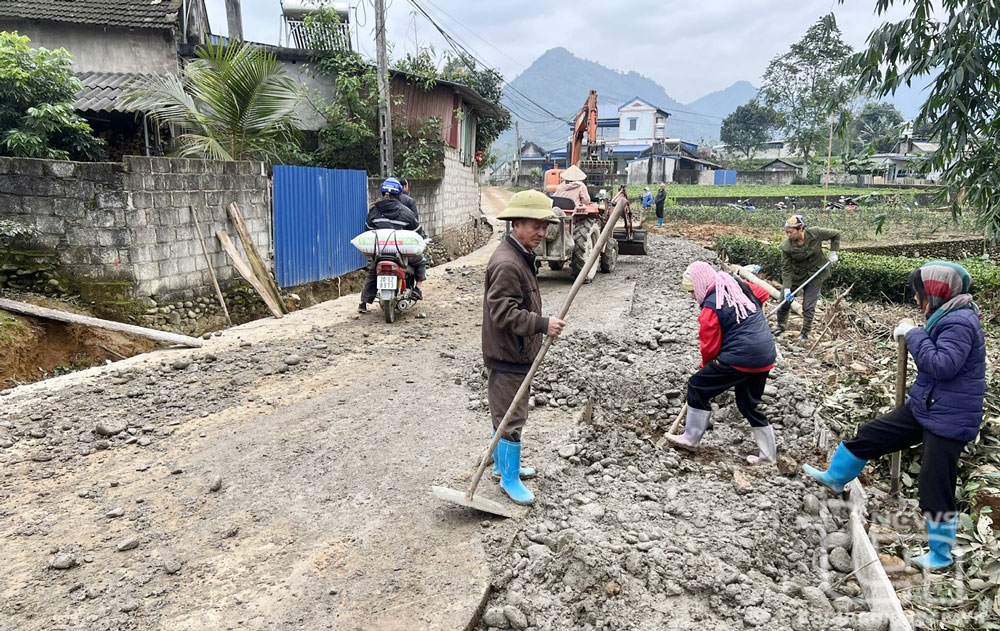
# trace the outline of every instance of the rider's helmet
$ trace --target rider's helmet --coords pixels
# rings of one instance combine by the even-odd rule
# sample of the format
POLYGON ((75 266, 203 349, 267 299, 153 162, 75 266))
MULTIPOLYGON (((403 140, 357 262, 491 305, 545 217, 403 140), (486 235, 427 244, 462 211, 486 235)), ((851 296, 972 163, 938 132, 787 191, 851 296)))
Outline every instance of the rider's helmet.
POLYGON ((403 187, 397 178, 393 177, 390 177, 383 181, 380 187, 380 192, 383 194, 398 195, 402 193, 403 187))

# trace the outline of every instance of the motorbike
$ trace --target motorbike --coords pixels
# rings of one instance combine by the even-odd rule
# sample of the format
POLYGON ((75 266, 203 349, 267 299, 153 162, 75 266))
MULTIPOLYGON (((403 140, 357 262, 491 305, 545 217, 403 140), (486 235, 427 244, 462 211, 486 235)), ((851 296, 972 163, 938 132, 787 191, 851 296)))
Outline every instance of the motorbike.
POLYGON ((737 199, 736 202, 732 202, 725 205, 740 210, 755 210, 756 208, 751 199, 747 198, 748 199, 737 199))
POLYGON ((786 196, 784 199, 778 202, 774 206, 775 208, 781 210, 785 210, 790 207, 793 211, 797 209, 797 199, 794 197, 790 197, 786 196))
POLYGON ((394 323, 397 312, 409 311, 418 299, 414 292, 416 285, 416 278, 414 270, 408 261, 409 257, 400 253, 383 251, 376 258, 375 263, 377 273, 376 296, 379 301, 386 323, 394 323))

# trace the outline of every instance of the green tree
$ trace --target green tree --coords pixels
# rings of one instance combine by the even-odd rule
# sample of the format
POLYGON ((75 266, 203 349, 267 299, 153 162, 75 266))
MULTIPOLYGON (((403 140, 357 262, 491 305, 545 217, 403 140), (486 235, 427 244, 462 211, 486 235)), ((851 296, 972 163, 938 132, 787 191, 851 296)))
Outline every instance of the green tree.
POLYGON ((72 56, 64 49, 48 50, 44 48, 31 49, 29 38, 14 32, 0 32, 0 155, 54 159, 94 160, 103 157, 103 142, 93 136, 89 124, 73 110, 73 99, 83 86, 71 73, 72 56))
POLYGON ((847 140, 849 145, 854 152, 859 152, 870 147, 875 153, 887 153, 893 151, 898 141, 904 122, 903 114, 892 103, 869 101, 863 107, 860 113, 850 122, 847 133, 847 140))
POLYGON ((816 149, 825 145, 832 115, 841 113, 849 98, 847 87, 853 83, 854 77, 843 63, 853 50, 844 42, 833 13, 823 17, 808 29, 804 36, 785 53, 773 59, 765 71, 760 97, 764 104, 771 106, 782 115, 787 141, 806 158, 804 172, 808 169, 809 158, 816 149))
POLYGON ((296 149, 300 135, 295 111, 300 95, 298 87, 275 56, 255 46, 232 43, 228 45, 207 44, 196 49, 196 58, 185 65, 181 76, 158 77, 132 89, 124 97, 125 103, 152 113, 158 122, 176 125, 183 131, 178 138, 177 155, 225 160, 278 159, 296 149))
POLYGON ((746 159, 752 158, 755 151, 759 146, 771 139, 771 135, 782 123, 781 116, 772 108, 761 105, 755 101, 740 106, 722 121, 720 136, 721 141, 744 153, 746 159))
POLYGON ((481 118, 477 122, 476 151, 487 151, 500 135, 512 126, 511 113, 501 105, 503 94, 503 87, 506 83, 502 75, 494 69, 480 66, 473 61, 450 55, 446 60, 441 75, 442 79, 466 85, 474 90, 485 99, 497 105, 502 115, 497 118, 481 118))
POLYGON ((894 4, 912 7, 909 17, 899 22, 885 24, 870 34, 867 48, 848 61, 860 70, 859 87, 878 97, 888 96, 903 84, 929 84, 928 94, 915 122, 915 129, 928 130, 940 146, 925 162, 927 168, 939 171, 958 212, 958 200, 963 200, 975 209, 980 227, 994 243, 1000 236, 1000 110, 998 104, 1000 79, 1000 3, 977 0, 876 0, 876 13, 882 15, 894 4))

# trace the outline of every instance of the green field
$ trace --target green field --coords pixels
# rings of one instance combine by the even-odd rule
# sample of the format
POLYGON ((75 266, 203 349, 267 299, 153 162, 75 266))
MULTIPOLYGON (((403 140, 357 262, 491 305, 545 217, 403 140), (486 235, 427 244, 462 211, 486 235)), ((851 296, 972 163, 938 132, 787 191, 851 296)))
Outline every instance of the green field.
MULTIPOLYGON (((824 195, 824 187, 817 185, 796 185, 778 186, 756 185, 714 186, 667 184, 666 189, 668 198, 715 197, 750 198, 761 197, 795 197, 824 195)), ((876 189, 856 187, 831 186, 827 194, 837 197, 841 195, 856 197, 870 193, 876 193, 886 196, 897 195, 910 196, 916 193, 931 192, 924 189, 894 189, 882 188, 876 189)), ((628 193, 630 197, 641 197, 644 187, 628 185, 628 193)), ((651 184, 650 189, 655 194, 657 186, 651 184)))
MULTIPOLYGON (((867 243, 931 240, 979 235, 983 234, 975 226, 975 215, 969 211, 954 219, 950 212, 920 208, 910 208, 897 203, 858 207, 854 210, 842 210, 800 209, 809 225, 816 225, 840 230, 846 243, 867 243)), ((665 219, 668 225, 675 222, 690 224, 734 226, 752 230, 755 236, 776 241, 784 239, 783 226, 790 211, 765 208, 750 211, 724 206, 673 206, 665 208, 665 219)), ((655 221, 652 212, 647 212, 645 219, 650 222, 655 221)))

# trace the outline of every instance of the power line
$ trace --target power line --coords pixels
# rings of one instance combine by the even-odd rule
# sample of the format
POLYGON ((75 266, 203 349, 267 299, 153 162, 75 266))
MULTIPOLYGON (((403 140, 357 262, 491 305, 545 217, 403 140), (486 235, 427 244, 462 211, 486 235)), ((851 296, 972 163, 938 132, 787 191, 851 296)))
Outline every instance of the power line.
MULTIPOLYGON (((414 6, 437 30, 462 61, 472 67, 478 65, 492 70, 490 65, 484 62, 454 37, 445 31, 416 0, 409 0, 410 4, 414 6)), ((504 87, 517 94, 539 110, 557 120, 571 121, 552 112, 513 86, 509 82, 505 82, 504 87)))

